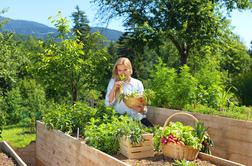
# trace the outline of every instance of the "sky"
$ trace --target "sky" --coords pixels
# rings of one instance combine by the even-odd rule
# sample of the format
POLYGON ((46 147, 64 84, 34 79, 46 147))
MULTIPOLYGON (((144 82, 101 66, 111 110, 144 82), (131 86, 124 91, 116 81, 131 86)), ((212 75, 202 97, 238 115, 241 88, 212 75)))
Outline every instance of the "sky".
MULTIPOLYGON (((123 18, 117 18, 113 19, 107 24, 102 23, 98 18, 97 20, 97 15, 98 7, 94 4, 89 2, 91 0, 0 0, 0 6, 1 4, 0 10, 4 8, 8 8, 8 11, 1 16, 7 17, 13 19, 23 20, 34 21, 44 24, 48 26, 53 27, 52 23, 48 19, 49 16, 56 17, 57 12, 61 11, 63 16, 71 20, 70 16, 75 9, 76 5, 79 5, 81 11, 85 11, 91 27, 97 26, 101 27, 105 27, 121 31, 124 31, 123 22, 123 18)), ((242 42, 249 48, 250 46, 250 41, 252 41, 252 11, 245 11, 241 12, 237 11, 234 11, 231 16, 231 23, 233 27, 233 32, 240 36, 242 42)))

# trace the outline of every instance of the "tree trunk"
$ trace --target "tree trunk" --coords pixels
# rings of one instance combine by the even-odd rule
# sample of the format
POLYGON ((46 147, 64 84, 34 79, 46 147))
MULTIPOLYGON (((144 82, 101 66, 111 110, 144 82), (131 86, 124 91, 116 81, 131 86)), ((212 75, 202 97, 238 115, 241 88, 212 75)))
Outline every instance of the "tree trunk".
POLYGON ((188 63, 187 62, 187 61, 189 53, 189 49, 188 45, 184 42, 185 43, 180 43, 178 39, 177 39, 172 35, 168 35, 170 39, 173 43, 177 49, 180 55, 180 66, 182 66, 188 63))
POLYGON ((75 79, 72 83, 72 99, 73 105, 78 99, 78 94, 77 91, 78 93, 77 86, 75 79))
POLYGON ((180 66, 182 66, 186 64, 187 64, 188 56, 189 50, 188 52, 188 48, 185 43, 182 48, 181 46, 181 49, 179 50, 180 56, 180 66))

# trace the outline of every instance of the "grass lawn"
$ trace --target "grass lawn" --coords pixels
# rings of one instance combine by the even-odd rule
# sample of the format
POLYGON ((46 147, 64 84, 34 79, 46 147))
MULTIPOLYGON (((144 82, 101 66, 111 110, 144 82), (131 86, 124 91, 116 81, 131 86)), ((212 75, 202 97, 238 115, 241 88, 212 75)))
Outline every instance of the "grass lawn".
POLYGON ((9 125, 11 126, 6 126, 3 128, 2 137, 0 140, 1 141, 3 140, 8 142, 13 148, 22 148, 27 146, 32 141, 36 140, 36 133, 33 132, 33 133, 30 132, 28 127, 24 127, 16 125, 9 125))

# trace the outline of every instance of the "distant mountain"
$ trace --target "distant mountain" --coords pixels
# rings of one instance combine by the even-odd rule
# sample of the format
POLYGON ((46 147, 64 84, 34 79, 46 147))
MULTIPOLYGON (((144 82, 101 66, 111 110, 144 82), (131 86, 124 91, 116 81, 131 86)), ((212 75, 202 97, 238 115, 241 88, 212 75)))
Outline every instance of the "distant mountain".
MULTIPOLYGON (((9 19, 9 22, 3 26, 3 27, 0 31, 9 31, 13 32, 17 34, 29 35, 33 35, 41 39, 45 39, 48 34, 56 34, 57 30, 55 28, 49 27, 43 24, 32 21, 20 20, 9 19)), ((99 31, 102 35, 106 36, 108 40, 115 41, 117 41, 119 38, 123 33, 123 32, 106 28, 98 27, 91 27, 91 32, 95 32, 99 31)), ((0 20, 7 19, 5 18, 0 16, 0 20)))

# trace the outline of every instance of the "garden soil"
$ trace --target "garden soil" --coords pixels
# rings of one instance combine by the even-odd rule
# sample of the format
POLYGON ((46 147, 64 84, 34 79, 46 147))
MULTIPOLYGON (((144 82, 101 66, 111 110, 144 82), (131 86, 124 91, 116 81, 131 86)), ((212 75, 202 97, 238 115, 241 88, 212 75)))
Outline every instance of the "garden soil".
MULTIPOLYGON (((161 154, 156 153, 154 157, 147 158, 141 159, 128 159, 124 156, 120 154, 113 156, 120 160, 130 165, 135 166, 173 166, 174 160, 170 158, 166 157, 165 157, 161 154)), ((195 162, 197 166, 217 166, 211 163, 207 161, 203 161, 199 159, 197 159, 193 162, 195 162)))
POLYGON ((0 150, 0 166, 15 166, 15 165, 12 159, 2 152, 0 150))

